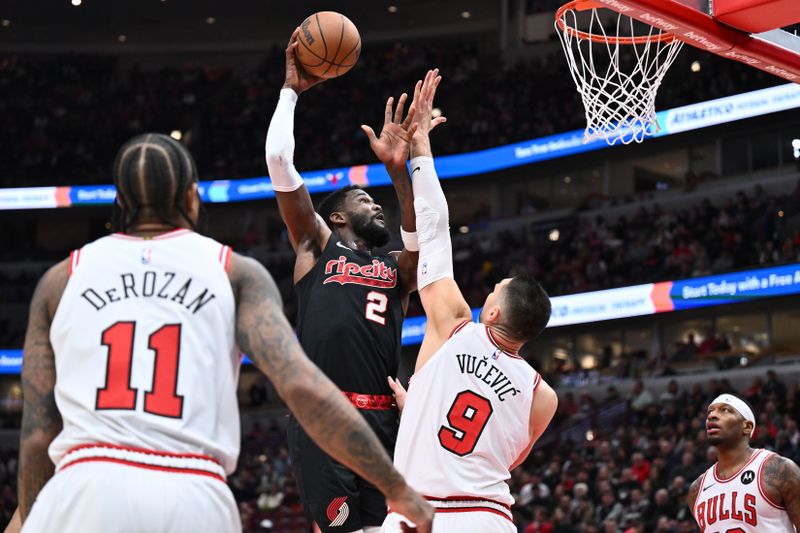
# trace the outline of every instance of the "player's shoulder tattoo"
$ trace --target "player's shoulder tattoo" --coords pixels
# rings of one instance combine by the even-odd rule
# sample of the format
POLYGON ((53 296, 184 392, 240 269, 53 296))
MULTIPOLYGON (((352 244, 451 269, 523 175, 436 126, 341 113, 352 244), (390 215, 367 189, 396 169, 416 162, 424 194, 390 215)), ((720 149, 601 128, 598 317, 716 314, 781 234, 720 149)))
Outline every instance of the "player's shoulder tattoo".
POLYGON ((763 466, 761 477, 762 486, 768 494, 775 494, 779 496, 781 501, 774 502, 788 507, 787 502, 800 502, 800 467, 793 461, 785 457, 774 454, 766 460, 763 466))
POLYGON ((687 503, 692 510, 697 498, 703 476, 701 475, 700 477, 696 478, 689 488, 686 499, 687 503))

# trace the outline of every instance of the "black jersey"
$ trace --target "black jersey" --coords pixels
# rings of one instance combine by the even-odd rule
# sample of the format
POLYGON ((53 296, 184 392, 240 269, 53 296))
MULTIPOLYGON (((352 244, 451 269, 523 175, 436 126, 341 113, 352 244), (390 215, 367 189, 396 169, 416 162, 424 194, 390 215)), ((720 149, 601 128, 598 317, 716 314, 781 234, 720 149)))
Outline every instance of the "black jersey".
POLYGON ((298 317, 297 326, 300 343, 309 357, 341 390, 354 393, 387 395, 392 393, 387 383, 387 376, 396 376, 399 363, 402 325, 403 319, 402 293, 397 260, 390 255, 374 256, 368 252, 353 250, 341 243, 334 232, 316 264, 296 285, 298 297, 298 317))

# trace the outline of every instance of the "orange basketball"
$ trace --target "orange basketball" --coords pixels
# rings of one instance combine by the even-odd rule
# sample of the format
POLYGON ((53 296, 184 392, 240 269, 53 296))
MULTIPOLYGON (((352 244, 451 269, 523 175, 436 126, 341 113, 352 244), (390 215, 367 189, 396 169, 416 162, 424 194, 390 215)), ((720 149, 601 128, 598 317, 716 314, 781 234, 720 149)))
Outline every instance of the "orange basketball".
POLYGON ((360 57, 361 41, 359 33, 353 22, 340 13, 329 11, 321 11, 310 16, 303 21, 300 27, 299 43, 296 49, 297 60, 303 68, 312 75, 327 79, 341 76, 352 68, 360 57))

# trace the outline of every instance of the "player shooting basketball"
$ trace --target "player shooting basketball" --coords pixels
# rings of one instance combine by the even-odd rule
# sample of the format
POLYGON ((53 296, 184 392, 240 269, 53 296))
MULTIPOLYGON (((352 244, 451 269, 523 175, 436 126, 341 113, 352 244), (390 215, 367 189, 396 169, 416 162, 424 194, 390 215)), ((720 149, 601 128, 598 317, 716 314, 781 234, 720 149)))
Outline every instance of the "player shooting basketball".
MULTIPOLYGON (((286 79, 266 138, 266 158, 281 215, 287 226, 292 247, 296 253, 294 280, 299 302, 297 325, 300 342, 310 357, 360 411, 390 454, 394 448, 399 418, 385 376, 396 375, 399 362, 402 323, 410 292, 416 289, 417 250, 412 192, 407 163, 411 138, 414 130, 413 109, 403 118, 406 95, 401 96, 393 110, 394 99, 387 100, 383 128, 379 137, 367 125, 363 128, 377 157, 383 162, 393 182, 400 205, 404 251, 381 255, 372 252, 389 241, 382 208, 362 188, 350 186, 337 190, 321 202, 316 213, 308 191, 294 166, 294 110, 299 95, 320 81, 297 67, 295 54, 298 34, 295 30, 286 49, 286 79)), ((299 490, 306 512, 321 531, 377 530, 386 515, 386 501, 373 485, 326 454, 309 437, 294 418, 289 423, 289 446, 299 490)))
MULTIPOLYGON (((412 178, 420 254, 418 272, 420 296, 427 318, 427 328, 404 404, 395 455, 395 465, 440 511, 434 524, 434 532, 517 532, 509 509, 514 500, 506 483, 512 469, 522 463, 553 417, 558 403, 555 392, 519 354, 519 349, 542 331, 550 318, 550 299, 537 281, 528 275, 502 280, 486 300, 478 323, 473 323, 471 311, 454 280, 447 202, 434 169, 429 133, 443 118, 432 119, 433 99, 441 78, 434 69, 415 87, 416 129, 412 139, 412 178)), ((392 509, 381 530, 390 533, 401 531, 402 513, 392 509)), ((401 404, 405 392, 399 384, 389 378, 401 404)))

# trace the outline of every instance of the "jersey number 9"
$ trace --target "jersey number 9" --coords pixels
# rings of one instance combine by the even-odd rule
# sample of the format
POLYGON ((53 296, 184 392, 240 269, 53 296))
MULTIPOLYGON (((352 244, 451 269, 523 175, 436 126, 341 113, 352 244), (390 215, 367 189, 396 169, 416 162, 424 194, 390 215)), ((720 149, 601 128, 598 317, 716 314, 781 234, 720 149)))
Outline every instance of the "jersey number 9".
POLYGON ((442 425, 438 433, 439 442, 447 450, 459 456, 465 456, 473 451, 493 412, 491 401, 469 390, 464 390, 457 395, 447 414, 447 421, 450 426, 442 425))

